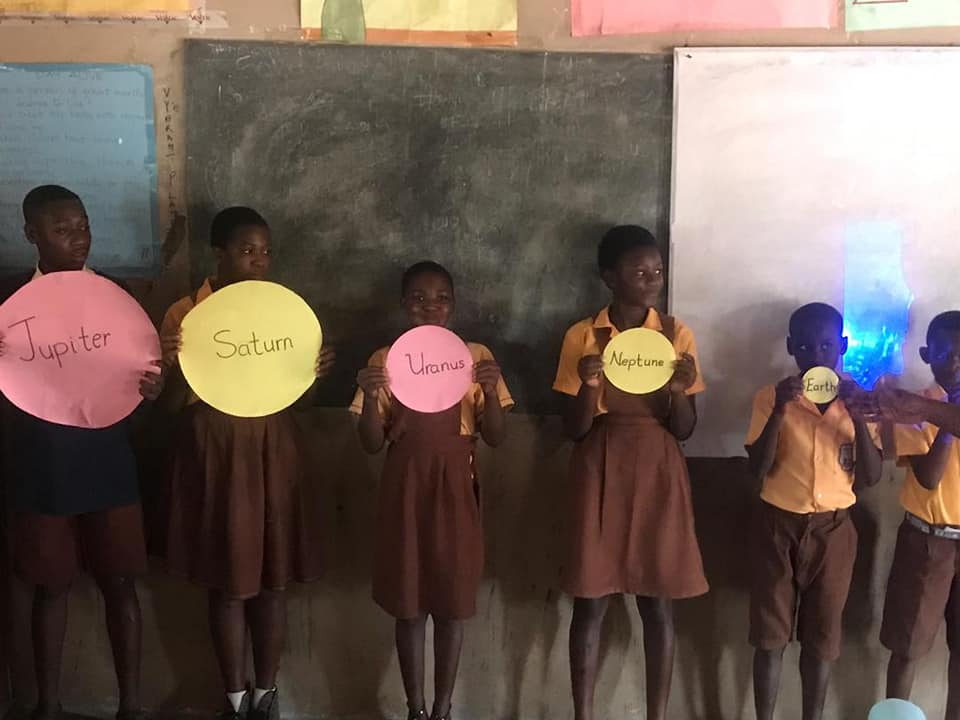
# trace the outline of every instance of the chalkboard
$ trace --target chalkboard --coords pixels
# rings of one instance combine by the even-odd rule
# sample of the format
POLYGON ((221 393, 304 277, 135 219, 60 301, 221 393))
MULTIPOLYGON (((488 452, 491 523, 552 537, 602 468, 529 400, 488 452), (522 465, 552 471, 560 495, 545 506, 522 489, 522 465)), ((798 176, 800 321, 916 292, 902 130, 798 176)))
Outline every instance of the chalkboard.
POLYGON ((140 65, 88 64, 60 65, 38 64, 0 64, 0 271, 27 268, 36 262, 36 251, 24 238, 21 204, 27 191, 40 184, 63 184, 81 196, 90 217, 93 236, 90 261, 96 268, 118 275, 142 275, 156 270, 159 264, 159 242, 156 231, 157 185, 152 68, 140 65))
POLYGON ((404 267, 431 258, 447 266, 456 280, 457 306, 454 327, 464 338, 487 344, 496 355, 521 411, 542 414, 557 408, 551 388, 564 331, 572 323, 601 309, 609 297, 596 271, 596 244, 613 222, 642 222, 667 240, 672 100, 672 61, 667 56, 537 53, 504 51, 203 41, 188 41, 186 50, 188 175, 195 283, 212 265, 205 239, 214 211, 233 204, 249 204, 266 215, 274 234, 276 278, 307 297, 339 349, 340 373, 323 391, 324 404, 343 404, 353 393, 355 373, 374 349, 390 343, 402 328, 398 287, 404 267))

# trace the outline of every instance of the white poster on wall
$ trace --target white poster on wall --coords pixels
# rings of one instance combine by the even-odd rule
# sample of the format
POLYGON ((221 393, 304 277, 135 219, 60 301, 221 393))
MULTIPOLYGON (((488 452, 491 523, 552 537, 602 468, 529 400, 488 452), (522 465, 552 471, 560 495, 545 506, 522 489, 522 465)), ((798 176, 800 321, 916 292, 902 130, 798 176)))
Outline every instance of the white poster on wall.
POLYGON ((930 383, 930 373, 917 357, 929 320, 940 311, 960 308, 960 195, 960 93, 955 92, 960 70, 960 50, 944 48, 834 49, 685 49, 676 51, 671 276, 671 312, 692 327, 697 337, 709 391, 700 400, 700 425, 685 449, 692 456, 726 457, 742 454, 753 394, 764 384, 776 382, 797 369, 784 347, 789 315, 801 304, 817 301, 830 303, 844 313, 851 346, 843 368, 868 387, 883 373, 901 373, 904 387, 917 388, 930 383))

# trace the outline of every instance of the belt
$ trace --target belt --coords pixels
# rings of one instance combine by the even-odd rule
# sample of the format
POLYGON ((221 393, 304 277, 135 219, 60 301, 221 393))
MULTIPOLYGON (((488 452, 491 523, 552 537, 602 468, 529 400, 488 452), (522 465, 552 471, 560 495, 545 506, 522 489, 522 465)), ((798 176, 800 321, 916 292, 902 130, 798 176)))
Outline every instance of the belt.
POLYGON ((905 516, 906 522, 921 532, 936 537, 951 540, 960 540, 960 527, 945 525, 932 525, 912 514, 906 511, 905 516))

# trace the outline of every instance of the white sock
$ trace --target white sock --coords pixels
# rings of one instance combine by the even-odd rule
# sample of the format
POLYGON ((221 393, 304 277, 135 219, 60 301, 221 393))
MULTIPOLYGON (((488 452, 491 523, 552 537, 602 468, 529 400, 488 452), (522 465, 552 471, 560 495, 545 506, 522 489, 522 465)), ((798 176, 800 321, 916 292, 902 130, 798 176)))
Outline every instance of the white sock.
POLYGON ((241 708, 246 691, 241 691, 237 692, 227 692, 227 697, 234 711, 235 712, 239 712, 241 708))
POLYGON ((268 694, 276 689, 276 687, 269 689, 254 688, 253 699, 252 704, 254 708, 258 707, 261 700, 268 694))

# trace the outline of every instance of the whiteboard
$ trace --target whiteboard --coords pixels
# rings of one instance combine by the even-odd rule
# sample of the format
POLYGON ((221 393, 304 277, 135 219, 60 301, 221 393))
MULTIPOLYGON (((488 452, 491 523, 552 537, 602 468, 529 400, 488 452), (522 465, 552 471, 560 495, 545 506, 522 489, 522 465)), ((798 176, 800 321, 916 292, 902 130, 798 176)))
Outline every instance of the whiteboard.
POLYGON ((826 301, 846 313, 852 349, 845 364, 874 377, 881 372, 902 371, 904 387, 918 388, 931 383, 929 369, 917 358, 929 320, 940 311, 960 308, 960 102, 960 50, 945 48, 730 49, 679 49, 675 55, 674 171, 671 228, 671 311, 695 331, 709 389, 700 402, 701 423, 686 447, 688 455, 718 457, 741 455, 753 394, 763 384, 775 382, 797 369, 784 350, 789 313, 805 302, 826 301))

